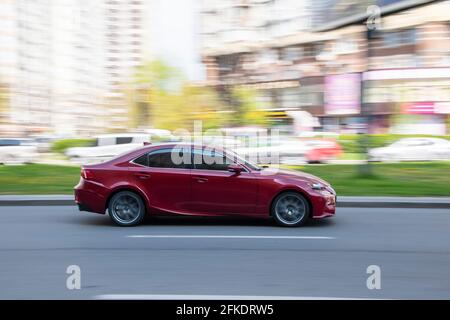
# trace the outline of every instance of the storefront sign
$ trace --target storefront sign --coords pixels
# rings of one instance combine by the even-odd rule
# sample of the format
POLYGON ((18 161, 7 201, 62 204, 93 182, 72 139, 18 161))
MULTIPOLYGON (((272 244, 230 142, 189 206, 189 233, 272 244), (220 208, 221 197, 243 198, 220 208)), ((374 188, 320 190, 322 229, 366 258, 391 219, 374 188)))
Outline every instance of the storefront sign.
POLYGON ((450 102, 439 102, 435 103, 435 112, 438 114, 450 114, 450 102))
POLYGON ((360 91, 361 79, 360 74, 356 73, 351 74, 331 75, 325 77, 325 113, 329 115, 337 115, 360 114, 360 91))
POLYGON ((403 113, 410 114, 434 114, 435 112, 435 106, 433 102, 421 102, 417 103, 413 103, 405 104, 403 107, 403 113))
POLYGON ((403 113, 412 114, 450 114, 450 102, 416 102, 418 103, 413 103, 405 104, 403 108, 403 113))
POLYGON ((378 70, 370 71, 364 73, 364 80, 386 80, 409 79, 432 79, 449 78, 450 72, 450 68, 414 68, 410 69, 398 69, 378 70))

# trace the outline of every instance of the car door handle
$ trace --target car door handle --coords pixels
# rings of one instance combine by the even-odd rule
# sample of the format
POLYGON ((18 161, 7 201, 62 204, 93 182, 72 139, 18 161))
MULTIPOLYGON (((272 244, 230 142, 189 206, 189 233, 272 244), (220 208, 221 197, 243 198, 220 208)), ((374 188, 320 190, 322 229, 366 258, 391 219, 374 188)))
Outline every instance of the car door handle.
POLYGON ((208 181, 208 179, 204 177, 194 177, 195 180, 200 183, 203 183, 208 181))
POLYGON ((150 174, 143 172, 138 172, 133 174, 140 179, 147 179, 151 177, 150 174))

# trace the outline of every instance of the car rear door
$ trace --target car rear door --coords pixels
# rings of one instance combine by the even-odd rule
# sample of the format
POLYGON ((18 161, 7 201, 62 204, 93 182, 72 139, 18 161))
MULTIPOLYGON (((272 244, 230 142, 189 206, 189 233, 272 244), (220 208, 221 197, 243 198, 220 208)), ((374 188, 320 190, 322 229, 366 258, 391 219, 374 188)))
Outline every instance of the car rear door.
POLYGON ((129 170, 131 181, 148 195, 151 207, 156 209, 178 213, 186 213, 189 209, 189 203, 191 199, 191 165, 190 160, 191 158, 190 149, 177 150, 170 148, 163 148, 151 151, 132 161, 129 170), (184 157, 188 157, 189 161, 175 162, 173 157, 178 151, 178 156, 184 157))

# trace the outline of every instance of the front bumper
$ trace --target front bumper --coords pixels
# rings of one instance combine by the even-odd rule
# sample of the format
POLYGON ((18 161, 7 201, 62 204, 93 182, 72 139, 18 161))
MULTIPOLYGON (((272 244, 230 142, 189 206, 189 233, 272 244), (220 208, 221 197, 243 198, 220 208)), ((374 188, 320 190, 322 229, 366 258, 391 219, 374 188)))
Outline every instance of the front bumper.
POLYGON ((336 194, 331 187, 316 192, 314 196, 313 203, 313 213, 312 218, 317 219, 334 216, 336 211, 336 206, 337 198, 336 194))

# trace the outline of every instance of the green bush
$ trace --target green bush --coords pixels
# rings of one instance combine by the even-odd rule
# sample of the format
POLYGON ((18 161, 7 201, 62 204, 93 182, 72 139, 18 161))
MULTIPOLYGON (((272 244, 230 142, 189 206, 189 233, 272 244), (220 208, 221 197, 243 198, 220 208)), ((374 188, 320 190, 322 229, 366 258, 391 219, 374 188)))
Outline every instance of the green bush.
POLYGON ((52 146, 52 151, 58 153, 64 154, 65 152, 68 148, 77 147, 82 147, 93 146, 95 142, 95 139, 85 138, 81 138, 79 139, 66 139, 55 141, 52 146))
MULTIPOLYGON (((450 135, 442 136, 420 135, 411 135, 389 134, 371 134, 367 135, 369 147, 370 148, 384 147, 402 138, 415 137, 430 137, 441 138, 450 140, 450 135)), ((340 135, 337 141, 343 149, 344 153, 361 153, 359 142, 359 139, 363 138, 363 135, 351 134, 343 134, 345 135, 340 135)))

